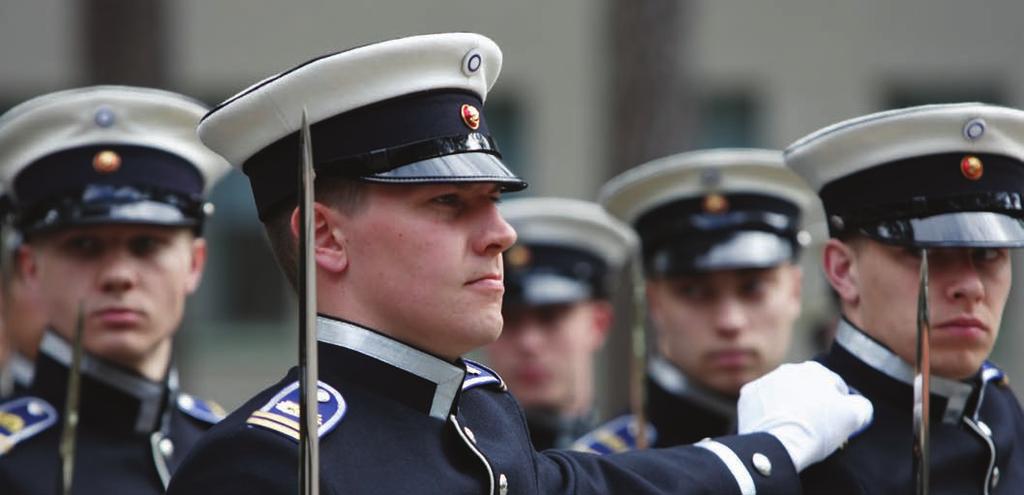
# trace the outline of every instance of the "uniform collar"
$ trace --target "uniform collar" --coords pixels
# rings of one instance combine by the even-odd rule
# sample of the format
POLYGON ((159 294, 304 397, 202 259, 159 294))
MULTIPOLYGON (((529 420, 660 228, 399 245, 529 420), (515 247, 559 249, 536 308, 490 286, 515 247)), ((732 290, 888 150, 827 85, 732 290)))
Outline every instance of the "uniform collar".
POLYGON ((318 340, 333 347, 353 351, 364 358, 355 360, 332 360, 330 367, 322 360, 320 367, 326 375, 337 373, 362 383, 378 383, 375 392, 389 396, 444 421, 452 411, 467 370, 462 362, 455 364, 412 347, 382 334, 356 324, 319 315, 317 321, 318 340))
POLYGON ((736 413, 736 402, 692 382, 676 367, 660 356, 653 356, 648 363, 648 374, 652 381, 660 386, 664 390, 677 396, 684 397, 701 406, 725 417, 734 417, 736 413))
MULTIPOLYGON (((834 342, 865 364, 890 378, 912 387, 914 382, 914 372, 913 367, 883 345, 866 334, 844 318, 840 318, 834 342)), ((974 384, 944 378, 932 374, 930 378, 931 395, 944 398, 946 404, 942 419, 944 423, 959 423, 961 417, 975 388, 974 384)))
MULTIPOLYGON (((83 352, 81 363, 80 415, 85 423, 107 426, 112 429, 130 429, 136 433, 150 433, 162 427, 163 414, 169 395, 177 395, 177 375, 174 369, 170 371, 164 383, 153 382, 137 374, 83 352)), ((73 354, 72 345, 49 329, 43 336, 35 369, 35 378, 29 392, 43 396, 61 410, 65 404, 68 373, 73 354)))
POLYGON ((34 369, 34 364, 32 360, 19 352, 13 351, 10 355, 8 361, 7 368, 10 373, 13 380, 14 384, 20 387, 25 388, 29 387, 33 381, 34 369))

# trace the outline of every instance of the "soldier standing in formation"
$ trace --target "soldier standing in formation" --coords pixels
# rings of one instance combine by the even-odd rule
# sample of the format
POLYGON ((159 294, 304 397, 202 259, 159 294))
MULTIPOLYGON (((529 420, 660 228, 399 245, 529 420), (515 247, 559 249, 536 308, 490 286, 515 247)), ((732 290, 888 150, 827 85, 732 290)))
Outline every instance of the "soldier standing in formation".
POLYGON ((49 323, 39 346, 32 381, 25 392, 0 403, 0 492, 14 494, 59 494, 63 458, 57 454, 66 414, 77 414, 76 449, 73 455, 73 493, 163 493, 171 475, 193 443, 219 416, 213 406, 179 391, 172 361, 172 338, 181 323, 186 297, 198 287, 206 256, 206 243, 199 235, 209 209, 204 197, 229 166, 200 143, 193 129, 207 107, 181 95, 147 88, 100 86, 58 92, 28 100, 0 117, 0 175, 14 205, 14 224, 25 240, 18 254, 19 275, 27 288, 35 292, 49 323), (79 407, 65 410, 76 333, 81 332, 79 407))
POLYGON ((501 337, 487 348, 488 362, 505 380, 525 411, 532 442, 536 449, 564 448, 596 426, 594 360, 612 327, 614 286, 631 260, 636 244, 635 237, 629 228, 609 215, 596 203, 558 198, 526 198, 507 201, 500 208, 502 215, 518 233, 517 242, 503 257, 505 290, 502 312, 504 322, 501 337))
MULTIPOLYGON (((810 235, 801 229, 802 214, 816 199, 800 178, 784 167, 781 152, 755 149, 718 149, 685 153, 646 163, 613 179, 601 190, 601 201, 611 213, 635 227, 641 240, 650 320, 655 331, 656 352, 648 362, 645 413, 650 424, 647 433, 654 446, 668 446, 696 442, 705 437, 735 433, 737 426, 737 402, 741 387, 780 365, 787 353, 795 321, 800 312, 801 271, 797 260, 810 235)), ((616 418, 576 443, 575 449, 605 453, 636 448, 633 416, 616 418)))
POLYGON ((825 462, 805 472, 804 494, 913 494, 915 476, 912 470, 913 389, 921 270, 927 270, 927 316, 930 321, 931 393, 931 494, 1014 494, 1024 492, 1024 415, 1001 370, 987 360, 995 343, 1011 284, 1010 248, 1024 246, 1024 207, 1020 196, 1024 186, 1024 111, 984 104, 953 104, 916 107, 869 115, 829 126, 794 143, 786 151, 786 163, 817 189, 826 211, 831 238, 824 247, 824 271, 841 302, 842 316, 833 346, 821 361, 874 403, 876 416, 871 426, 825 462))
MULTIPOLYGON (((526 184, 504 167, 487 127, 482 105, 501 68, 501 52, 491 40, 475 34, 457 33, 396 39, 321 57, 260 82, 222 104, 205 117, 198 128, 202 141, 249 175, 258 211, 283 268, 295 281, 298 222, 296 181, 304 109, 308 111, 317 181, 313 218, 318 319, 320 487, 329 493, 761 493, 797 493, 797 472, 829 454, 870 419, 870 402, 849 393, 838 378, 816 363, 787 366, 750 385, 740 401, 740 430, 758 433, 705 440, 697 445, 608 456, 551 450, 539 454, 531 447, 522 411, 498 375, 460 356, 493 342, 501 332, 502 253, 513 245, 517 234, 501 217, 496 204, 503 191, 521 190, 526 184)), ((294 370, 215 426, 189 455, 171 483, 169 493, 294 493, 297 487, 298 379, 294 370)))

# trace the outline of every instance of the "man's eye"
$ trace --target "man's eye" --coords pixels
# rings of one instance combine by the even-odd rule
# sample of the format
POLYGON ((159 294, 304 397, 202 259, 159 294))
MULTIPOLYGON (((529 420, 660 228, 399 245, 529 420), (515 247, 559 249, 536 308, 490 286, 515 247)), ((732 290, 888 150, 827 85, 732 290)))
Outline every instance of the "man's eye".
POLYGON ((763 293, 767 284, 762 279, 755 279, 753 280, 748 280, 741 285, 742 294, 747 297, 758 296, 763 293))
POLYGON ((103 247, 101 242, 97 238, 85 236, 79 236, 68 239, 64 244, 65 248, 74 254, 82 256, 90 256, 95 255, 101 252, 103 247))
POLYGON ((460 206, 462 202, 461 198, 456 194, 446 194, 433 198, 432 201, 434 203, 446 206, 460 206))
POLYGON ((709 291, 703 286, 695 284, 681 284, 674 287, 674 291, 677 296, 688 299, 693 299, 695 300, 709 298, 709 291))
POLYGON ((974 259, 978 261, 986 262, 993 261, 997 259, 1001 256, 1002 250, 998 249, 990 248, 979 248, 974 250, 972 254, 974 259))
POLYGON ((132 238, 129 242, 129 249, 133 255, 140 256, 145 256, 154 252, 163 242, 162 240, 152 236, 140 236, 132 238))

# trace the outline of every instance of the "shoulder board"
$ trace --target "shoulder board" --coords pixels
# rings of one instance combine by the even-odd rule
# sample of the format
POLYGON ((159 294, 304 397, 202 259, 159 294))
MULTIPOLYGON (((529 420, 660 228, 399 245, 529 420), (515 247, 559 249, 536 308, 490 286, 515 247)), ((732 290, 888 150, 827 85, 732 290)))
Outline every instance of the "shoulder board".
POLYGON ((226 416, 226 413, 222 406, 212 401, 208 401, 192 395, 184 393, 179 393, 177 400, 177 405, 180 410, 191 417, 204 422, 212 424, 216 424, 226 416))
MULTIPOLYGON (((251 427, 258 427, 271 430, 298 441, 299 437, 299 417, 300 411, 299 382, 297 381, 285 387, 278 393, 265 405, 252 413, 246 422, 251 427)), ((347 408, 346 403, 340 393, 329 385, 321 381, 318 385, 317 395, 318 405, 318 436, 322 438, 336 427, 343 417, 347 408)))
POLYGON ((507 391, 507 386, 503 380, 496 372, 485 366, 472 360, 464 359, 465 368, 467 372, 462 385, 462 391, 481 386, 494 384, 503 391, 507 391))
POLYGON ((53 426, 57 421, 58 415, 54 407, 44 400, 33 397, 22 397, 0 404, 0 458, 17 444, 53 426))
POLYGON ((983 384, 994 383, 999 386, 1008 387, 1009 385, 1009 377, 999 368, 995 364, 988 361, 985 361, 982 366, 981 374, 982 382, 983 384))
MULTIPOLYGON (((577 451, 600 454, 620 453, 634 450, 638 447, 636 426, 636 416, 629 414, 611 420, 574 442, 569 449, 577 451)), ((648 445, 653 445, 657 437, 656 430, 652 424, 647 423, 646 430, 648 445)))

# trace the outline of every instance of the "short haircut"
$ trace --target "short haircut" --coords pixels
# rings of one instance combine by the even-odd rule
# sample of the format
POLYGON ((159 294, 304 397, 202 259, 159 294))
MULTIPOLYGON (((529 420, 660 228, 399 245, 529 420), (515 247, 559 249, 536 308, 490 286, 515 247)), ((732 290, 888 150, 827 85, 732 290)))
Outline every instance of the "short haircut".
MULTIPOLYGON (((268 240, 280 267, 293 289, 298 290, 298 242, 291 229, 291 219, 293 211, 297 206, 281 208, 269 216, 264 225, 268 240)), ((334 208, 346 214, 358 213, 365 203, 366 189, 367 184, 357 180, 345 178, 318 178, 315 187, 315 197, 316 201, 334 208)))

